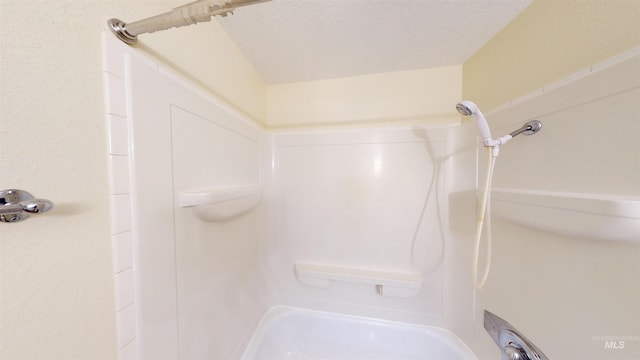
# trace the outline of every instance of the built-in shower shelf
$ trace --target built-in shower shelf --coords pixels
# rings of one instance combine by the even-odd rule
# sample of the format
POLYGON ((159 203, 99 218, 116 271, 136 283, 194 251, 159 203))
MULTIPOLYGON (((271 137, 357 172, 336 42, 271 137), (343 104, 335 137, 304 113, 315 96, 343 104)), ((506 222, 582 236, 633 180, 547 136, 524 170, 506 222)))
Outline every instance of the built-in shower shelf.
POLYGON ((422 277, 421 273, 405 272, 385 271, 362 268, 334 266, 330 265, 305 263, 295 262, 295 272, 296 276, 301 283, 310 287, 325 288, 330 288, 334 282, 339 281, 370 285, 374 286, 377 293, 383 296, 400 297, 412 297, 419 293, 422 283, 422 277))
POLYGON ((226 187, 203 191, 183 192, 179 193, 179 205, 184 208, 191 208, 194 214, 202 220, 212 222, 221 221, 229 219, 242 214, 256 207, 260 201, 261 195, 261 188, 257 184, 248 186, 226 187))
POLYGON ((492 191, 491 213, 495 216, 517 224, 539 229, 545 231, 579 238, 601 240, 640 242, 640 198, 625 198, 621 197, 574 193, 534 191, 511 189, 496 189, 492 191))

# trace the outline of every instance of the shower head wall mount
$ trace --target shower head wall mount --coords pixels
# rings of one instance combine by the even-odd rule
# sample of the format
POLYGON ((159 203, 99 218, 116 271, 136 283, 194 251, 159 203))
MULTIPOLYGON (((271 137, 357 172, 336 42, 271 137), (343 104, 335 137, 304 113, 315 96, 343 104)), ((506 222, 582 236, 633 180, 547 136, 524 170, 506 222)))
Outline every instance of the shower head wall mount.
POLYGON ((541 129, 542 125, 542 123, 538 120, 532 120, 527 122, 522 126, 522 127, 514 131, 509 134, 512 138, 520 134, 526 135, 527 136, 532 135, 536 133, 541 129))
POLYGON ((532 120, 527 122, 520 128, 506 135, 496 139, 492 138, 489 126, 484 116, 476 104, 470 101, 462 101, 456 105, 456 110, 462 115, 467 116, 476 117, 476 121, 481 139, 482 138, 484 146, 493 148, 493 156, 497 156, 499 152, 499 147, 509 141, 514 137, 520 134, 528 135, 532 135, 538 132, 542 128, 542 123, 537 120, 532 120))

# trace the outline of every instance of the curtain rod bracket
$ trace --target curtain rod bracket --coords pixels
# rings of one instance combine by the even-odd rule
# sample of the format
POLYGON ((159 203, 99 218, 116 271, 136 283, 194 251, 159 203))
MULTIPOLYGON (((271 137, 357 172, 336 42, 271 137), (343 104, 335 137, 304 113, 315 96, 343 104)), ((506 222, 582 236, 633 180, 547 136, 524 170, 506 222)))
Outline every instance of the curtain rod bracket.
POLYGON ((120 40, 130 45, 135 45, 137 42, 137 36, 129 34, 126 29, 126 23, 121 20, 114 18, 108 20, 108 24, 109 28, 114 35, 120 40))
POLYGON ((149 33, 161 30, 166 30, 175 27, 185 26, 201 22, 210 21, 213 16, 220 16, 224 17, 232 13, 236 8, 264 2, 272 0, 199 0, 176 8, 169 12, 129 23, 123 21, 115 18, 109 19, 107 23, 110 30, 120 40, 130 45, 135 45, 137 42, 137 35, 144 33, 149 33))

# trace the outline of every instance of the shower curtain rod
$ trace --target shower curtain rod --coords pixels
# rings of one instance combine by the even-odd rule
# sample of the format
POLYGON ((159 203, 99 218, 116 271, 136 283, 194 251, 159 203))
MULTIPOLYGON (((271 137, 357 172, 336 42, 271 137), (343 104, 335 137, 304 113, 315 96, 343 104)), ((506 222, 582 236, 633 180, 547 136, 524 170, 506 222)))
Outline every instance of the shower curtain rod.
POLYGON ((122 41, 130 45, 137 44, 137 35, 145 33, 151 33, 157 31, 194 24, 200 22, 210 21, 213 16, 220 16, 224 17, 232 13, 237 8, 264 2, 272 0, 200 0, 178 7, 169 12, 130 23, 126 23, 118 19, 114 18, 108 20, 109 29, 122 41))

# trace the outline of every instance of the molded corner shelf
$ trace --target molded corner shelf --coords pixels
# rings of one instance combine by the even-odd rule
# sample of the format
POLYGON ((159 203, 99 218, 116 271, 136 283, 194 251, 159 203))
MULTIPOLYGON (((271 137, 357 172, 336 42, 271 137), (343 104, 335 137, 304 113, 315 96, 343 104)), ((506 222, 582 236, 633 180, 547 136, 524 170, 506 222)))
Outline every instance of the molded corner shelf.
POLYGON ((195 215, 202 220, 213 222, 226 220, 244 213, 256 207, 260 201, 261 195, 261 188, 257 185, 245 186, 221 188, 207 191, 189 192, 181 192, 179 195, 179 207, 192 208, 195 215))
POLYGON ((559 192, 529 191, 512 189, 494 189, 491 196, 492 202, 491 211, 494 216, 499 217, 514 223, 558 234, 587 239, 617 241, 640 242, 640 198, 630 199, 621 197, 559 192))
POLYGON ((342 281, 363 284, 374 285, 378 293, 383 296, 402 297, 412 297, 419 293, 422 283, 422 275, 418 273, 396 272, 349 267, 342 267, 319 264, 300 263, 295 262, 295 273, 299 281, 303 284, 311 287, 330 288, 334 281, 342 281))

